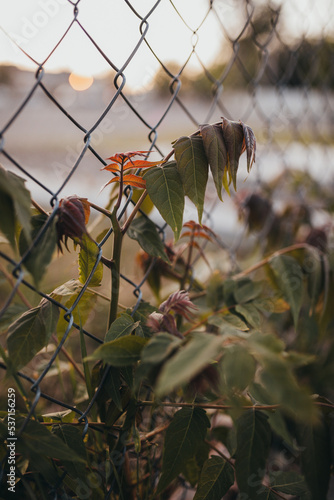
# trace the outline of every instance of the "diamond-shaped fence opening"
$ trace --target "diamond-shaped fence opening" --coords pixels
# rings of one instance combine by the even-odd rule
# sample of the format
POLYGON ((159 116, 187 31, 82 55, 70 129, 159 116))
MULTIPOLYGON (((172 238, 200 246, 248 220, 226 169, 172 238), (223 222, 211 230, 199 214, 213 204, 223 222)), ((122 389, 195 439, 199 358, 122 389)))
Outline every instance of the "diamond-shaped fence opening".
MULTIPOLYGON (((3 66, 0 70, 0 154, 3 167, 23 177, 36 205, 51 215, 36 236, 35 243, 46 235, 63 197, 76 194, 98 205, 108 204, 109 190, 99 191, 108 178, 101 170, 109 156, 120 151, 149 150, 153 159, 163 158, 171 151, 171 141, 195 131, 199 124, 218 121, 223 117, 248 123, 256 133, 258 146, 256 164, 247 181, 248 195, 287 169, 298 169, 332 183, 334 104, 333 90, 334 82, 333 57, 334 7, 331 1, 308 2, 307 8, 302 8, 298 1, 217 0, 140 2, 127 0, 90 2, 55 1, 37 2, 29 8, 21 2, 22 13, 1 6, 3 22, 1 36, 13 59, 29 68, 29 72, 3 66), (100 74, 89 87, 87 75, 70 86, 67 73, 53 73, 68 66, 74 73, 100 74), (77 85, 88 85, 86 90, 75 90, 77 85)), ((104 381, 83 411, 54 384, 47 383, 61 363, 60 354, 65 344, 71 345, 70 330, 76 329, 91 339, 92 345, 100 344, 105 324, 95 329, 91 320, 81 328, 82 315, 90 296, 90 278, 81 286, 74 301, 60 301, 58 295, 50 293, 59 285, 58 274, 74 276, 75 258, 61 255, 49 265, 48 277, 34 285, 24 265, 33 249, 31 245, 23 255, 13 254, 2 238, 0 249, 0 323, 5 330, 7 317, 38 304, 41 299, 55 304, 66 314, 55 335, 54 350, 43 354, 45 363, 17 373, 17 378, 26 388, 31 410, 19 432, 23 432, 31 416, 47 408, 75 411, 85 422, 104 381)), ((233 260, 245 236, 244 223, 238 220, 233 198, 215 210, 216 200, 213 192, 207 201, 204 222, 213 227, 233 260)), ((140 276, 135 265, 122 269, 121 300, 135 311, 143 297, 148 271, 140 276)), ((105 251, 109 252, 111 230, 101 235, 96 247, 96 268, 105 251)), ((153 213, 152 220, 156 223, 163 241, 171 236, 158 214, 153 213)), ((133 190, 128 188, 124 192, 122 215, 133 202, 133 190)), ((108 287, 101 291, 97 307, 103 309, 108 287)), ((188 205, 186 219, 194 218, 193 208, 188 205)), ((4 374, 8 367, 2 361, 0 366, 4 374)), ((302 199, 307 195, 299 190, 298 194, 302 199)))

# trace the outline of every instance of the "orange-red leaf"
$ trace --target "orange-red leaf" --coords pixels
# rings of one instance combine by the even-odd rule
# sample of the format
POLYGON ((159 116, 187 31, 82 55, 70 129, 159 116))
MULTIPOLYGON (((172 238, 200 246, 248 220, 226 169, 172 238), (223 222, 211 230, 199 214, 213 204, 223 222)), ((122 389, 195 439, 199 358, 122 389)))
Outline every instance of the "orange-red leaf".
POLYGON ((194 230, 196 231, 187 231, 183 233, 182 233, 181 237, 187 237, 185 236, 194 237, 198 237, 206 239, 212 242, 212 238, 206 233, 202 231, 194 230))
POLYGON ((90 205, 87 198, 79 198, 79 199, 81 202, 84 210, 85 220, 85 224, 87 224, 89 220, 90 214, 90 205))
POLYGON ((101 170, 105 170, 110 171, 115 173, 119 173, 121 169, 120 166, 115 163, 113 163, 108 165, 107 165, 101 168, 101 170))
POLYGON ((125 166, 124 164, 123 170, 127 170, 133 168, 140 169, 144 168, 148 168, 156 166, 161 165, 162 161, 150 162, 151 161, 141 160, 136 160, 134 161, 130 160, 125 166))
POLYGON ((195 241, 194 241, 192 245, 194 247, 198 250, 201 256, 209 268, 211 270, 212 270, 211 266, 205 255, 205 254, 199 244, 195 241))
POLYGON ((123 178, 124 185, 130 185, 134 187, 143 188, 147 187, 146 186, 146 182, 142 177, 132 174, 126 174, 128 175, 124 175, 123 178))
POLYGON ((107 159, 115 162, 119 164, 123 164, 131 158, 135 156, 145 156, 149 154, 149 151, 144 151, 141 150, 137 151, 132 151, 124 153, 116 153, 115 155, 108 158, 107 159))
MULTIPOLYGON (((146 181, 141 177, 133 174, 128 174, 123 176, 123 181, 124 185, 129 185, 131 186, 140 188, 145 189, 146 185, 146 181)), ((107 186, 111 184, 116 182, 120 182, 120 176, 115 176, 102 187, 100 191, 101 191, 107 186)))
POLYGON ((217 237, 215 233, 207 226, 203 224, 202 225, 195 222, 195 221, 192 220, 185 223, 184 223, 183 227, 189 228, 194 232, 204 232, 209 235, 213 236, 215 238, 217 237))

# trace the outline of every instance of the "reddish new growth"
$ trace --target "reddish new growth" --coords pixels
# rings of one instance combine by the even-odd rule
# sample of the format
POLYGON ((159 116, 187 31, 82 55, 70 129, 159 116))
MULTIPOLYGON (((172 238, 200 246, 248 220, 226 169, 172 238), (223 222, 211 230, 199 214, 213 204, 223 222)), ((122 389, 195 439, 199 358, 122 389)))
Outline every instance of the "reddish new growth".
POLYGON ((167 300, 162 303, 159 308, 159 312, 154 312, 148 317, 147 324, 155 333, 165 331, 181 338, 183 338, 182 334, 178 330, 174 314, 181 315, 189 321, 191 321, 193 314, 192 309, 197 309, 197 307, 190 301, 188 292, 183 290, 175 292, 169 296, 167 300))
POLYGON ((145 188, 146 182, 140 175, 131 173, 124 174, 124 172, 133 169, 141 169, 153 167, 161 164, 161 161, 156 162, 152 162, 144 160, 133 160, 133 157, 138 156, 146 157, 149 153, 149 151, 133 151, 125 153, 118 153, 106 159, 114 162, 105 166, 100 170, 107 170, 117 175, 106 183, 102 188, 103 190, 108 185, 115 182, 122 182, 122 184, 140 188, 145 188))
POLYGON ((76 196, 71 196, 67 198, 61 199, 58 210, 58 219, 56 224, 57 234, 57 243, 60 250, 62 253, 62 248, 61 243, 63 243, 68 250, 67 243, 68 237, 81 239, 84 233, 87 233, 86 226, 90 213, 90 207, 86 198, 80 198, 76 196))

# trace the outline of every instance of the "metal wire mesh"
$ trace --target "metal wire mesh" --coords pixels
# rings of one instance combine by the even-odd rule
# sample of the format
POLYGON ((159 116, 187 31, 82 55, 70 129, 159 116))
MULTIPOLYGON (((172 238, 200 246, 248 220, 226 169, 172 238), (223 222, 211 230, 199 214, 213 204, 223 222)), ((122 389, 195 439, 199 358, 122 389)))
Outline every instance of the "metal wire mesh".
MULTIPOLYGON (((20 373, 20 377, 29 383, 32 396, 30 412, 19 432, 23 430, 41 400, 48 400, 54 408, 74 410, 86 424, 84 434, 88 428, 87 415, 95 402, 104 380, 84 411, 79 411, 74 405, 42 390, 43 382, 56 362, 72 328, 81 329, 72 316, 91 282, 89 277, 70 308, 50 297, 48 288, 36 288, 27 277, 24 262, 56 216, 60 199, 71 192, 74 186, 82 186, 91 202, 96 194, 88 191, 99 167, 106 165, 106 141, 110 154, 121 149, 147 149, 164 158, 174 134, 188 135, 202 123, 220 120, 221 115, 248 123, 256 132, 258 144, 256 168, 248 180, 252 189, 288 167, 297 167, 315 174, 325 164, 330 165, 332 154, 331 139, 334 121, 333 77, 330 60, 321 61, 327 38, 334 33, 331 21, 334 8, 330 2, 309 2, 308 9, 300 12, 298 2, 258 2, 254 0, 210 0, 184 5, 178 1, 158 0, 148 8, 138 2, 123 0, 129 18, 136 20, 138 34, 124 60, 119 61, 116 45, 123 42, 111 37, 110 46, 102 48, 93 29, 81 21, 80 10, 84 2, 67 2, 64 17, 69 19, 68 24, 46 57, 37 61, 27 51, 24 56, 35 64, 35 75, 25 79, 15 95, 15 105, 5 112, 0 124, 0 151, 3 165, 28 179, 28 184, 35 197, 50 205, 50 216, 27 252, 20 259, 0 250, 2 277, 13 286, 2 306, 0 318, 4 316, 8 308, 27 290, 33 295, 53 302, 64 311, 67 324, 43 370, 35 377, 20 373), (54 76, 48 74, 48 65, 74 30, 78 30, 96 56, 103 59, 112 76, 104 96, 98 103, 97 111, 83 92, 77 109, 68 105, 53 83, 54 76), (189 38, 188 54, 183 63, 172 62, 176 56, 171 52, 166 60, 161 59, 149 32, 156 26, 162 36, 172 37, 174 23, 180 25, 189 38), (155 87, 142 93, 133 93, 126 82, 130 65, 141 60, 143 49, 160 69, 155 78, 155 87), (216 28, 213 36, 221 37, 221 47, 213 62, 208 44, 205 50, 200 49, 203 30, 209 22, 216 28), (195 26, 188 20, 187 13, 198 4, 204 13, 195 26), (300 63, 310 36, 317 48, 314 56, 300 63), (62 143, 54 157, 52 140, 63 126, 62 143), (167 21, 160 16, 161 7, 168 4, 170 16, 167 21), (48 109, 49 118, 45 121, 39 113, 40 102, 48 109), (40 135, 49 129, 49 142, 41 147, 40 135), (201 69, 201 76, 195 76, 191 65, 195 62, 201 69)), ((134 277, 123 274, 123 282, 133 290, 133 313, 141 302, 146 275, 135 282, 134 277)), ((98 253, 92 276, 111 237, 111 229, 97 245, 98 253)), ((214 209, 215 201, 209 199, 206 214, 208 224, 218 224, 214 209)), ((230 234, 227 247, 232 258, 241 240, 230 234)), ((132 202, 133 190, 128 188, 125 192, 122 216, 132 202)), ((84 334, 97 344, 103 342, 94 332, 84 329, 84 334)), ((228 202, 224 209, 233 224, 237 221, 228 202)), ((107 14, 97 7, 95 24, 107 14)), ((157 225, 164 240, 166 228, 159 220, 157 225)), ((328 169, 321 174, 330 181, 331 173, 328 169)), ((113 8, 116 19, 118 6, 116 2, 113 8)), ((6 371, 5 363, 0 363, 1 370, 6 371)), ((112 15, 107 21, 112 26, 112 15)))

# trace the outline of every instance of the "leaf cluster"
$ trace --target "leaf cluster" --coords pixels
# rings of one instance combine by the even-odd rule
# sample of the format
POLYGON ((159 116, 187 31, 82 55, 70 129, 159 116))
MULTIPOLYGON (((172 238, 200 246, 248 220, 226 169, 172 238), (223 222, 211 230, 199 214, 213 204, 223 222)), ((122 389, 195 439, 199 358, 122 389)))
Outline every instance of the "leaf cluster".
POLYGON ((247 154, 247 168, 249 172, 255 160, 256 144, 254 133, 250 127, 241 122, 236 122, 223 118, 220 123, 200 125, 199 131, 187 137, 181 137, 173 143, 175 160, 148 170, 143 176, 146 182, 146 188, 150 197, 164 219, 174 232, 175 238, 179 238, 183 223, 184 197, 187 196, 195 205, 197 209, 199 222, 201 223, 208 180, 209 168, 213 177, 218 197, 222 200, 222 187, 229 193, 229 186, 232 182, 235 189, 240 156, 245 150, 247 154))
MULTIPOLYGON (((41 283, 56 248, 71 238, 78 249, 77 274, 44 295, 36 306, 12 304, 0 323, 1 331, 6 332, 6 347, 1 349, 3 361, 21 399, 16 418, 17 439, 18 495, 46 498, 51 489, 69 497, 168 498, 185 485, 194 489, 194 500, 215 500, 229 493, 252 499, 300 498, 304 500, 326 499, 331 471, 332 387, 334 351, 331 304, 334 296, 334 264, 327 243, 314 229, 305 240, 280 249, 271 241, 273 253, 265 253, 254 265, 237 273, 231 265, 227 272, 214 271, 203 242, 215 245, 220 256, 224 251, 218 237, 210 228, 201 224, 208 176, 211 171, 218 198, 236 184, 240 155, 246 150, 248 171, 255 160, 255 137, 249 126, 223 118, 220 123, 201 125, 193 135, 175 140, 172 153, 163 162, 147 162, 147 151, 134 151, 113 155, 105 169, 116 176, 106 184, 118 185, 118 195, 106 209, 75 196, 63 199, 51 215, 40 209, 37 214, 30 209, 32 201, 22 179, 0 168, 0 187, 6 221, 0 219, 0 229, 37 285, 41 283), (32 419, 26 391, 19 372, 30 379, 43 370, 42 358, 60 340, 64 344, 53 368, 63 385, 65 370, 72 378, 70 411, 51 413, 33 411, 32 419), (119 304, 119 292, 122 285, 120 268, 125 233, 141 247, 139 262, 160 306, 139 299, 134 307, 125 308, 119 304), (131 213, 122 220, 120 206, 126 185, 146 189, 153 203, 174 232, 176 243, 165 243, 155 225, 145 214, 137 215, 145 196, 141 195, 131 213), (108 223, 94 241, 87 227, 91 208, 98 209, 108 223), (197 206, 199 222, 183 222, 185 195, 197 206), (101 254, 107 234, 114 234, 111 259, 101 254), (195 274, 198 261, 204 261, 210 275, 200 281, 195 274), (175 288, 166 295, 160 283, 168 278, 175 288), (110 297, 100 292, 109 273, 110 297), (94 336, 101 324, 108 324, 103 339, 94 336), (77 417, 92 403, 86 422, 77 417), (102 301, 110 303, 108 319, 102 301), (74 355, 70 351, 76 340, 79 346, 74 355), (89 317, 93 333, 86 331, 89 317)), ((271 204, 260 197, 238 201, 251 231, 261 231, 270 227, 258 206, 278 218, 271 204)), ((1 454, 6 458, 10 415, 7 410, 0 413, 1 454)), ((51 368, 42 383, 47 386, 51 368)))

